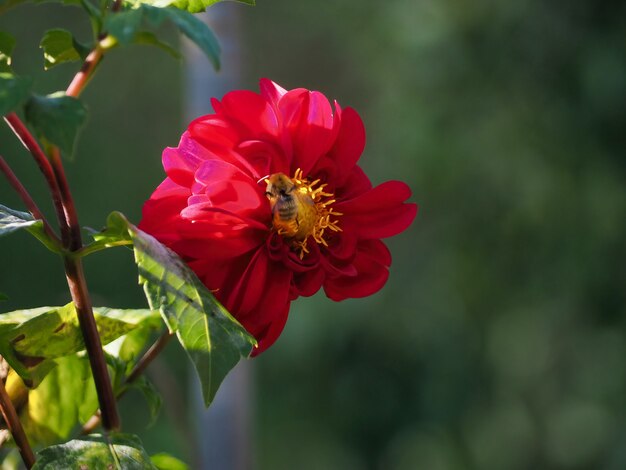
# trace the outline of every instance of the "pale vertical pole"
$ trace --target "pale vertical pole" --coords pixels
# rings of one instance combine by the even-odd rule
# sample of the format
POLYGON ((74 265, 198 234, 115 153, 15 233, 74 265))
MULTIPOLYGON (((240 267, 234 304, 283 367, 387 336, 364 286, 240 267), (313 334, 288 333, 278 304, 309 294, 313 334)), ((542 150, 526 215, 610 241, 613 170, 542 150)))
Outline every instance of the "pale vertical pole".
MULTIPOLYGON (((196 428, 198 440, 195 447, 197 451, 196 462, 191 467, 195 469, 226 470, 248 470, 253 468, 251 427, 252 421, 251 403, 253 382, 251 374, 251 365, 249 361, 242 361, 227 377, 221 386, 215 399, 208 410, 204 407, 197 377, 192 373, 192 419, 196 428)), ((221 3, 210 8, 209 12, 197 16, 212 28, 219 40, 222 50, 222 66, 219 72, 215 72, 210 63, 200 50, 185 39, 183 49, 185 56, 184 91, 186 121, 211 112, 210 97, 221 98, 227 91, 239 88, 241 73, 241 64, 238 10, 243 7, 234 3, 221 3)))

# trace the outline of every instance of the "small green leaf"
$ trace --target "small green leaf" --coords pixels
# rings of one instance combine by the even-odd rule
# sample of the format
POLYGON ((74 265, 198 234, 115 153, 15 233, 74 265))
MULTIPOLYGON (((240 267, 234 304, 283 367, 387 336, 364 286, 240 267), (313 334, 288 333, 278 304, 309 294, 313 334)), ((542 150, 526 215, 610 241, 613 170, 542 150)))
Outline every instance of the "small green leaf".
POLYGON ((217 39, 208 25, 192 14, 187 11, 174 8, 165 8, 160 10, 165 12, 171 21, 176 25, 178 29, 201 49, 211 62, 217 71, 220 67, 220 59, 221 49, 217 39))
MULTIPOLYGON (((179 9, 187 11, 191 13, 197 13, 205 11, 209 7, 217 3, 219 3, 224 0, 174 0, 172 5, 179 9)), ((235 1, 253 6, 255 5, 255 0, 237 0, 235 1)))
POLYGON ((144 12, 141 8, 121 11, 113 15, 110 15, 105 18, 104 27, 107 32, 116 38, 121 45, 127 45, 131 44, 141 24, 144 12))
POLYGON ((18 230, 24 229, 31 230, 37 226, 39 230, 43 225, 42 221, 36 219, 29 213, 17 211, 4 206, 0 204, 0 236, 8 234, 18 230))
POLYGON ((13 36, 3 31, 0 31, 0 72, 11 72, 11 56, 16 42, 13 36))
POLYGON ((156 421, 162 407, 162 399, 152 382, 147 379, 145 375, 141 375, 133 382, 127 385, 127 389, 134 389, 139 391, 143 395, 146 400, 150 414, 150 421, 148 426, 152 426, 156 421))
POLYGON ((178 459, 168 454, 164 453, 160 453, 151 456, 152 463, 156 466, 158 470, 189 470, 189 467, 185 463, 178 459))
POLYGON ((171 333, 176 331, 179 341, 191 359, 201 382, 205 404, 209 406, 223 379, 242 357, 248 357, 256 341, 223 307, 197 277, 178 256, 151 236, 141 231, 131 224, 119 213, 112 213, 107 221, 112 233, 119 233, 119 229, 123 222, 127 224, 126 239, 133 240, 135 259, 139 272, 139 281, 143 286, 151 310, 159 310, 171 333))
MULTIPOLYGON (((62 29, 52 29, 45 32, 39 47, 43 49, 44 59, 44 68, 47 70, 61 63, 81 60, 82 56, 77 47, 77 43, 72 35, 69 31, 62 29)), ((84 54, 85 47, 79 46, 84 54)))
POLYGON ((32 79, 25 77, 21 77, 8 73, 0 73, 0 115, 6 115, 18 108, 29 96, 32 83, 32 79))
POLYGON ((205 53, 216 69, 220 68, 220 45, 208 25, 187 11, 171 7, 164 7, 168 1, 160 1, 149 4, 143 3, 137 7, 107 17, 105 21, 105 29, 123 45, 129 44, 135 41, 143 19, 155 27, 160 26, 163 21, 167 20, 173 23, 178 29, 182 33, 192 41, 205 53))
POLYGON ((56 253, 60 253, 60 248, 55 240, 50 239, 44 230, 42 220, 34 219, 32 214, 13 210, 4 206, 0 205, 0 236, 8 234, 21 229, 25 229, 43 243, 47 248, 56 253))
POLYGON ((94 434, 73 440, 61 445, 52 446, 44 449, 37 453, 37 458, 32 470, 85 469, 96 469, 135 470, 157 469, 144 449, 139 438, 135 435, 118 433, 94 434))
POLYGON ((0 293, 0 301, 5 301, 9 299, 9 297, 5 294, 1 292, 0 293))
POLYGON ((158 38, 154 33, 147 31, 141 31, 136 34, 134 41, 137 44, 148 45, 152 45, 157 47, 163 50, 169 54, 173 57, 177 59, 181 59, 181 54, 175 49, 170 45, 158 39, 158 38))
MULTIPOLYGON (((73 354, 84 349, 83 339, 73 302, 61 307, 44 307, 28 310, 21 310, 0 314, 0 353, 29 386, 36 387, 57 363, 56 359, 73 354)), ((155 316, 154 312, 147 310, 123 310, 103 308, 94 308, 94 315, 103 345, 108 343, 138 327, 141 323, 155 316)))
POLYGON ((27 103, 25 109, 25 116, 28 122, 32 124, 39 135, 45 137, 48 141, 57 146, 70 158, 73 153, 76 139, 87 117, 87 111, 80 99, 64 95, 63 91, 46 96, 33 96, 27 103))

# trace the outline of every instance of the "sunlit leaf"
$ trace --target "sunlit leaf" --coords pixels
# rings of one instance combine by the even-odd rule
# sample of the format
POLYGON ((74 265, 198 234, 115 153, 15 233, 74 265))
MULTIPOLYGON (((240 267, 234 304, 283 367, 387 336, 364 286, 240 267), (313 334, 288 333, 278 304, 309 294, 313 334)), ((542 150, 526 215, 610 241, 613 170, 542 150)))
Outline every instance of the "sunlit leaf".
POLYGON ((32 85, 32 79, 25 77, 19 77, 10 73, 0 73, 0 115, 6 115, 18 108, 22 103, 26 101, 30 94, 30 90, 32 85))
POLYGON ((82 469, 143 470, 156 468, 145 451, 139 438, 135 435, 116 433, 94 434, 70 441, 64 444, 49 447, 38 452, 36 462, 32 470, 82 469))
POLYGON ((20 412, 20 418, 32 444, 37 445, 46 445, 66 439, 79 423, 83 423, 92 416, 98 407, 98 400, 88 358, 85 354, 68 356, 58 359, 56 367, 50 371, 38 387, 27 391, 29 397, 20 412))
POLYGON ((43 49, 44 59, 44 68, 49 69, 59 64, 66 62, 77 61, 83 59, 88 50, 85 46, 80 45, 69 31, 61 29, 52 29, 45 32, 39 46, 43 49))
MULTIPOLYGON (((182 10, 185 10, 191 13, 197 13, 205 11, 209 7, 217 3, 219 3, 224 0, 175 0, 170 4, 182 10)), ((255 0, 237 0, 235 1, 253 6, 255 5, 255 0)))
POLYGON ((11 72, 11 56, 16 42, 13 36, 3 31, 0 31, 0 72, 11 72))
POLYGON ((160 470, 189 470, 189 466, 180 460, 168 454, 164 453, 160 453, 151 456, 152 463, 160 470))
POLYGON ((72 156, 77 137, 86 120, 87 111, 80 99, 64 95, 63 91, 46 96, 33 96, 27 103, 25 107, 25 118, 36 130, 39 135, 45 137, 46 140, 59 147, 66 156, 72 156))
MULTIPOLYGON (((61 307, 44 307, 28 310, 21 310, 0 314, 0 353, 31 388, 37 386, 46 375, 57 363, 56 359, 76 353, 84 349, 84 343, 73 302, 61 307)), ((151 321, 155 314, 148 310, 122 310, 103 308, 94 308, 94 315, 102 342, 106 344, 136 328, 145 320, 151 321)))
MULTIPOLYGON (((226 375, 238 362, 243 357, 248 357, 256 341, 223 307, 197 277, 178 256, 151 236, 141 231, 126 221, 122 214, 112 213, 107 221, 112 233, 120 234, 120 228, 123 223, 127 224, 126 239, 133 240, 135 259, 139 272, 139 282, 143 285, 150 308, 160 311, 170 331, 175 332, 181 344, 191 359, 200 379, 203 391, 204 401, 207 406, 211 403, 219 386, 226 375)), ((106 237, 106 230, 102 236, 106 237)))

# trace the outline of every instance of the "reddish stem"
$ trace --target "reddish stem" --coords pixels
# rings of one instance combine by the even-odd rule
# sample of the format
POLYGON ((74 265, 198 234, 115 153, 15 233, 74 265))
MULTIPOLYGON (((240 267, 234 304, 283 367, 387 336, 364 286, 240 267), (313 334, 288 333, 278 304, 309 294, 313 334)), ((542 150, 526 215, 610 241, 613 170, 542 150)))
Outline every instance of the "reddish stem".
POLYGON ((67 215, 63 206, 58 184, 52 166, 36 140, 20 119, 15 113, 11 113, 3 117, 7 123, 29 152, 30 152, 45 178, 52 196, 53 202, 61 229, 62 239, 65 244, 69 240, 69 233, 68 229, 69 225, 67 215))
POLYGON ((20 421, 16 410, 5 388, 4 381, 0 379, 0 410, 9 429, 19 449, 23 462, 29 470, 35 464, 35 457, 29 443, 20 421))
POLYGON ((47 236, 56 242, 61 247, 61 241, 60 241, 45 217, 36 204, 33 199, 2 156, 0 156, 0 170, 5 176, 9 183, 15 190, 35 219, 38 219, 42 221, 44 230, 47 236))

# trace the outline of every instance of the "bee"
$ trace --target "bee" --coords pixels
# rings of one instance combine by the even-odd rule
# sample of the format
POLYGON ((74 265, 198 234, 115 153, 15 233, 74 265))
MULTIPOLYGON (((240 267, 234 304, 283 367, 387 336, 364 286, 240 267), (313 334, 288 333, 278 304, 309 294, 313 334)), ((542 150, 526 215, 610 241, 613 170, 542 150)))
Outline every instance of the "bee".
POLYGON ((273 223, 279 234, 299 240, 304 240, 311 232, 317 218, 317 210, 306 186, 299 185, 283 173, 277 173, 272 175, 265 180, 267 184, 266 193, 269 200, 273 216, 273 223))

